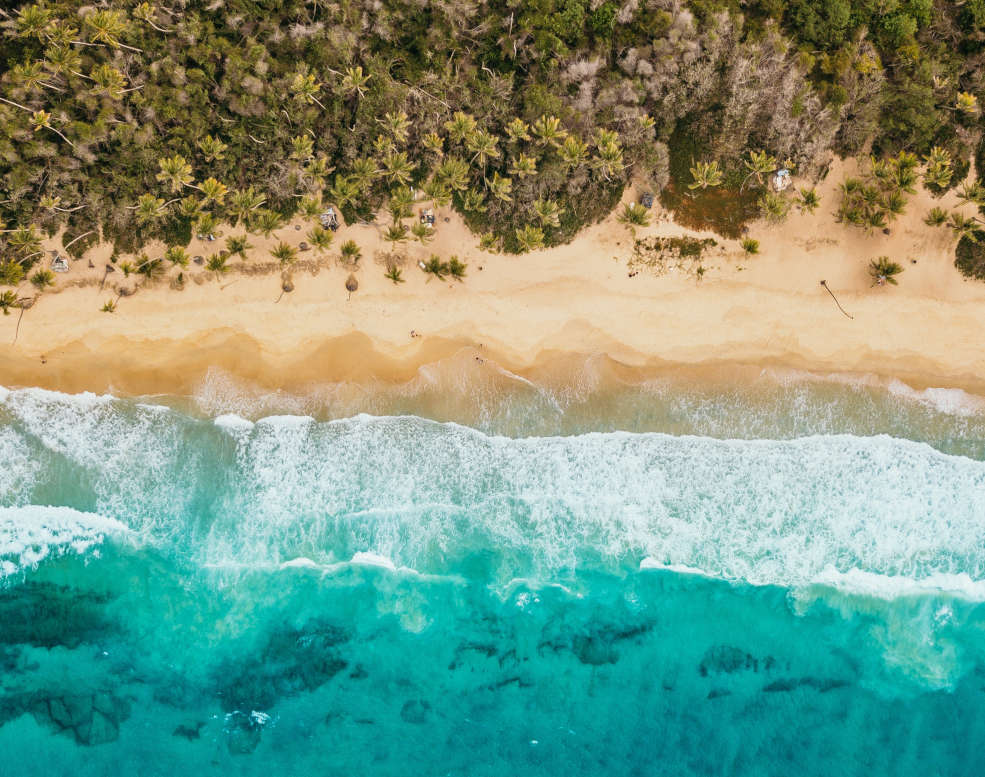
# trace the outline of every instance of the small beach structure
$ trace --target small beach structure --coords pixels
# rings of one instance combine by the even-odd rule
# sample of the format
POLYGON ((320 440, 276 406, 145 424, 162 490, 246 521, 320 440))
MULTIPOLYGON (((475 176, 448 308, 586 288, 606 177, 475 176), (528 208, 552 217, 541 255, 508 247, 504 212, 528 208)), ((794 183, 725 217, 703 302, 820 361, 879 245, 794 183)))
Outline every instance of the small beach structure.
POLYGON ((50 264, 52 271, 62 273, 68 272, 70 268, 69 262, 67 257, 61 255, 55 251, 51 251, 52 256, 50 264))
POLYGON ((642 206, 647 209, 651 209, 653 205, 654 201, 654 196, 652 192, 644 192, 641 196, 639 201, 642 206))
POLYGON ((422 210, 420 214, 420 222, 430 228, 434 229, 435 219, 434 209, 428 208, 422 210))
POLYGON ((772 189, 777 192, 782 192, 790 185, 791 181, 790 171, 786 168, 782 168, 775 173, 770 179, 770 184, 772 189))
POLYGON ((322 227, 332 230, 333 232, 337 230, 339 226, 338 217, 333 207, 328 207, 320 216, 320 222, 322 227))

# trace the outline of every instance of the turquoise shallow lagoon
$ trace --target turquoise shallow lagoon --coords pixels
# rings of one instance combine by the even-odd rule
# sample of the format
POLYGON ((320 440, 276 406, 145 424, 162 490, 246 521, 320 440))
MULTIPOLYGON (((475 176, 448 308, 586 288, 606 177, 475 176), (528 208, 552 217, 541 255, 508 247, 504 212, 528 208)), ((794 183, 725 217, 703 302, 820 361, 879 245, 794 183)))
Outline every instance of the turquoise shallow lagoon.
POLYGON ((215 384, 195 398, 134 400, 0 388, 0 775, 569 775, 929 776, 982 774, 985 758, 985 415, 981 400, 953 391, 914 391, 900 384, 768 374, 738 385, 674 380, 553 388, 509 377, 450 383, 446 374, 409 389, 308 398, 256 396, 215 384))

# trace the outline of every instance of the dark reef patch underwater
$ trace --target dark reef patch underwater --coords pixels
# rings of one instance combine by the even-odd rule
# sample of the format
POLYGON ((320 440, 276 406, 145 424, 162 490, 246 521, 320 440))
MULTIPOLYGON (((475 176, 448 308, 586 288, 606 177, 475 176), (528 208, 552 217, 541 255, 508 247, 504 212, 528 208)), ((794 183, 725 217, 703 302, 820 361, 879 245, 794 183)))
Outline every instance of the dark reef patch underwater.
POLYGON ((478 393, 470 426, 424 418, 435 405, 428 393, 379 400, 375 416, 247 418, 104 397, 0 390, 0 775, 541 775, 975 775, 985 763, 985 418, 978 399, 955 392, 924 392, 802 377, 724 394, 667 381, 563 395, 518 380, 512 393, 478 393))

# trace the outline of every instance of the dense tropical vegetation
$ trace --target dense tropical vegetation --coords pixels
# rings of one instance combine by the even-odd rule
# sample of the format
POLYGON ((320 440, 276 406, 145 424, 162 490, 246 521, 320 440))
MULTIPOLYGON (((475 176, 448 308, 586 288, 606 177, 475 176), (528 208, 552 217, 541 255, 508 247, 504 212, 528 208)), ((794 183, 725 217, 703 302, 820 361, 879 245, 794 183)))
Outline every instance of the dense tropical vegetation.
MULTIPOLYGON (((4 63, 0 80, 1 283, 19 283, 40 256, 40 235, 66 228, 64 241, 77 256, 98 239, 112 241, 119 252, 136 254, 153 237, 166 242, 170 263, 188 263, 182 250, 193 234, 210 234, 227 221, 243 232, 270 235, 295 212, 314 216, 331 202, 351 221, 387 207, 394 221, 388 240, 430 239, 425 229, 404 227, 416 190, 461 212, 487 248, 522 251, 566 241, 584 224, 608 215, 632 177, 657 193, 669 187, 693 196, 718 185, 740 191, 769 216, 782 219, 791 202, 761 192, 764 176, 779 163, 813 174, 831 153, 868 152, 910 175, 916 158, 930 169, 926 185, 942 192, 962 180, 980 140, 985 14, 984 0, 746 0, 530 0, 445 1, 207 0, 41 0, 0 11, 4 63)), ((898 186, 864 183, 843 217, 876 227, 904 206, 898 186)), ((228 242, 228 254, 243 256, 249 238, 239 234, 228 242)), ((227 268, 225 252, 208 261, 217 278, 227 268)), ((309 234, 318 250, 328 249, 331 232, 309 234)), ((625 220, 639 225, 646 215, 628 209, 625 220)), ((808 193, 798 206, 817 207, 808 193)))

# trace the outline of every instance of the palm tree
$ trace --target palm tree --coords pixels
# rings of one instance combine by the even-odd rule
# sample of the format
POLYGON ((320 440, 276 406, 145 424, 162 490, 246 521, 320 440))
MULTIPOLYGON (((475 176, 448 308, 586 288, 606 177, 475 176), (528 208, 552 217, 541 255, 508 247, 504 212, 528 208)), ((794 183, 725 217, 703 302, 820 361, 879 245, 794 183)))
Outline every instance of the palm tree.
POLYGON ((325 106, 318 100, 317 95, 321 88, 322 84, 317 81, 314 75, 302 72, 298 72, 294 76, 290 86, 290 90, 297 101, 307 104, 316 104, 325 111, 325 106))
POLYGON ((973 204, 977 206, 985 205, 985 188, 978 181, 971 183, 964 183, 956 193, 959 200, 967 204, 973 204))
POLYGON ((394 224, 389 227, 383 237, 383 239, 391 243, 395 246, 399 242, 403 242, 407 240, 408 230, 407 226, 403 224, 394 224))
POLYGON ((450 204, 453 194, 451 189, 445 182, 440 180, 435 177, 425 183, 424 190, 431 199, 436 207, 444 207, 450 204))
POLYGON ((93 94, 104 94, 114 100, 121 100, 125 92, 127 81, 122 72, 106 63, 101 63, 91 72, 91 77, 95 85, 93 89, 93 94))
POLYGON ((423 244, 426 244, 432 240, 434 236, 433 230, 426 224, 418 222, 412 225, 410 230, 414 237, 423 244))
POLYGON ((360 194, 360 188, 350 177, 336 173, 334 183, 329 189, 328 193, 331 200, 340 208, 344 208, 357 200, 360 194))
POLYGON ((978 103, 976 95, 966 92, 959 92, 956 99, 955 106, 956 110, 966 114, 973 115, 978 113, 978 103))
POLYGON ((221 205, 224 198, 228 191, 228 187, 213 176, 203 181, 199 189, 203 195, 203 202, 206 204, 213 202, 217 205, 221 205))
POLYGON ((80 69, 82 61, 81 55, 68 45, 52 45, 45 52, 44 66, 51 74, 62 76, 76 72, 80 69))
POLYGON ((510 141, 517 144, 521 141, 529 141, 531 138, 529 125, 524 121, 518 117, 511 120, 505 127, 505 131, 510 141))
POLYGON ((101 312, 108 313, 114 313, 116 310, 116 300, 109 300, 100 308, 101 312))
POLYGON ((334 235, 330 230, 320 226, 314 226, 306 235, 316 249, 321 253, 325 253, 330 248, 334 235))
POLYGON ((275 258, 279 260, 282 265, 290 265, 295 262, 297 255, 297 250, 285 242, 281 241, 271 250, 271 255, 275 258))
POLYGON ((291 143, 292 150, 290 158, 303 162, 313 157, 314 151, 314 141, 309 135, 303 134, 292 138, 291 143))
POLYGON ((776 169, 777 162, 776 158, 770 155, 764 150, 758 151, 749 151, 749 158, 743 161, 745 167, 750 171, 747 178, 754 175, 760 185, 764 183, 763 176, 767 175, 776 169))
MULTIPOLYGON (((381 175, 382 171, 378 169, 376 161, 370 157, 361 157, 354 160, 350 168, 352 179, 359 190, 366 189, 381 175)), ((360 190, 359 195, 363 194, 360 190)))
POLYGON ((234 217, 234 221, 245 221, 250 215, 254 211, 262 206, 265 202, 265 197, 261 194, 257 192, 251 186, 244 190, 239 190, 235 191, 231 194, 229 203, 227 207, 227 212, 234 217))
POLYGON ((112 47, 118 47, 123 45, 119 39, 128 29, 128 25, 122 12, 114 10, 98 10, 91 13, 84 18, 83 23, 89 34, 89 41, 96 43, 103 43, 112 47))
POLYGON ((533 135, 540 144, 557 148, 568 134, 561 126, 560 118, 553 116, 541 115, 533 124, 531 128, 533 135))
POLYGON ((380 134, 373 140, 373 147, 374 155, 380 157, 385 156, 396 151, 396 145, 391 137, 384 134, 380 134))
POLYGON ((497 146, 498 141, 494 136, 483 130, 478 130, 470 135, 466 141, 466 146, 474 155, 472 159, 473 164, 477 162, 479 167, 484 169, 490 159, 494 159, 500 157, 500 152, 497 146))
POLYGON ((422 267, 424 272, 437 278, 442 281, 449 269, 447 264, 441 261, 441 258, 436 254, 432 254, 427 262, 422 267))
MULTIPOLYGON (((915 184, 917 180, 917 174, 913 165, 897 160, 891 178, 891 183, 893 187, 899 191, 911 194, 915 193, 915 184)), ((901 155, 906 152, 901 152, 901 155)))
POLYGON ((134 10, 134 16, 144 21, 159 32, 166 33, 171 31, 159 27, 154 21, 157 11, 157 7, 148 2, 141 2, 134 10))
POLYGON ((139 256, 139 260, 135 270, 149 279, 159 278, 164 272, 163 260, 161 257, 149 258, 145 252, 139 256))
POLYGON ((394 141, 397 145, 403 145, 407 142, 410 125, 410 121, 406 112, 402 110, 395 112, 386 112, 382 120, 378 120, 392 137, 394 141))
POLYGON ((645 226, 649 226, 649 212, 644 206, 638 203, 627 203, 624 208, 623 213, 617 217, 620 222, 628 225, 645 226))
POLYGON ((218 219, 212 214, 207 212, 203 212, 197 218, 194 226, 195 234, 206 236, 210 235, 216 231, 218 227, 218 219))
POLYGON ((435 132, 428 132, 422 137, 421 142, 422 146, 439 158, 444 155, 443 139, 439 133, 435 132))
POLYGON ((570 168, 576 167, 584 163, 588 156, 587 145, 580 139, 573 135, 569 135, 560 146, 558 153, 562 161, 570 168))
POLYGON ((190 195, 180 199, 178 203, 178 213, 181 218, 192 219, 197 218, 202 211, 203 205, 200 199, 194 195, 190 195))
POLYGON ((527 176, 536 175, 537 169, 536 158, 519 152, 517 156, 512 158, 508 169, 509 175, 522 179, 527 176))
POLYGON ((395 265, 390 265, 385 274, 385 277, 392 281, 396 285, 405 282, 403 278, 401 269, 395 265))
POLYGON ((139 224, 150 224, 159 220, 163 214, 164 200, 149 193, 145 193, 139 197, 137 203, 134 207, 136 218, 139 224))
POLYGON ((704 190, 710 187, 716 187, 722 184, 724 175, 717 160, 709 162, 698 161, 691 166, 690 172, 694 181, 687 187, 692 190, 699 189, 704 190))
POLYGON ((760 244, 758 240, 748 237, 741 239, 741 246, 746 254, 751 256, 759 253, 760 244))
POLYGON ((906 200, 902 192, 898 190, 890 191, 884 198, 883 203, 883 209, 894 218, 904 213, 905 209, 906 200))
POLYGON ((24 261, 27 257, 41 252, 41 238, 33 225, 25 227, 19 227, 11 231, 7 240, 9 248, 18 255, 18 261, 24 261))
POLYGON ((886 283, 893 285, 899 285, 896 276, 903 272, 904 268, 899 264, 890 260, 888 256, 881 256, 876 259, 870 260, 868 271, 873 280, 873 285, 883 285, 886 283))
POLYGON ((16 260, 9 260, 5 262, 0 262, 0 285, 17 286, 24 280, 24 268, 16 260))
POLYGON ((31 283, 41 291, 48 287, 55 285, 55 277, 53 272, 48 269, 40 269, 31 276, 31 283))
POLYGON ((947 222, 948 214, 946 210, 940 207, 934 206, 928 213, 923 222, 929 226, 939 227, 943 225, 947 222))
POLYGON ((500 238, 495 233, 487 232, 480 235, 480 250, 491 252, 498 252, 500 247, 500 238))
POLYGON ((159 159, 159 171, 156 176, 157 180, 168 184, 174 193, 180 192, 184 186, 190 185, 193 179, 191 165, 179 154, 172 157, 159 159))
POLYGON ((441 181, 454 191, 463 191, 469 187, 469 166, 465 161, 457 157, 448 157, 442 161, 435 173, 435 178, 441 181))
MULTIPOLYGON (((180 246, 170 246, 165 252, 164 258, 169 261, 173 265, 179 265, 186 268, 189 264, 190 258, 186 250, 180 246)), ((227 240, 227 245, 230 243, 227 240)))
POLYGON ((872 230, 885 228, 887 223, 885 212, 881 210, 872 210, 867 216, 863 217, 862 224, 871 232, 872 230))
POLYGON ((977 242, 977 233, 980 228, 980 224, 976 218, 968 218, 957 212, 952 212, 948 224, 958 239, 966 237, 973 242, 977 242))
POLYGON ((227 265, 227 256, 223 254, 213 254, 208 257, 205 266, 207 270, 213 272, 217 281, 224 274, 228 272, 229 268, 227 265))
POLYGON ((245 260, 247 251, 252 249, 253 247, 249 242, 247 234, 239 236, 231 236, 226 239, 226 245, 227 249, 231 255, 238 255, 241 260, 245 260))
POLYGON ((258 231, 268 238, 275 231, 283 225, 283 220, 279 213, 266 209, 259 209, 252 211, 251 219, 253 231, 258 231))
POLYGON ((342 261, 347 264, 357 264, 361 256, 361 250, 354 240, 347 240, 340 248, 342 261))
POLYGON ((871 176, 876 179, 882 187, 887 188, 892 185, 892 179, 894 172, 894 167, 893 160, 883 159, 878 159, 870 155, 869 159, 870 165, 871 176))
POLYGON ((10 71, 11 80, 18 86, 27 92, 43 91, 42 87, 46 85, 45 78, 45 74, 42 62, 38 61, 15 64, 10 71))
POLYGON ((804 188, 799 190, 799 195, 798 206, 801 212, 807 212, 812 214, 816 211, 820 204, 820 197, 813 187, 811 188, 804 188))
POLYGON ((790 203, 786 198, 776 192, 766 191, 760 198, 758 203, 762 213, 769 221, 778 222, 783 220, 789 211, 790 203))
POLYGON ((474 117, 461 111, 456 111, 451 119, 445 122, 444 126, 449 136, 449 141, 462 144, 476 131, 477 123, 474 117))
POLYGON ((539 198, 533 202, 533 210, 542 226, 556 228, 560 226, 560 217, 561 209, 554 200, 539 198))
POLYGON ((319 192, 324 186, 324 181, 331 169, 333 169, 327 157, 323 155, 319 155, 318 157, 308 160, 303 168, 305 176, 307 177, 307 184, 310 188, 319 192))
POLYGON ((10 290, 0 292, 0 308, 5 316, 9 314, 9 309, 12 307, 16 307, 18 300, 15 292, 10 290))
POLYGON ((462 282, 466 275, 467 264, 462 263, 458 258, 457 255, 452 255, 447 263, 445 267, 449 275, 457 281, 462 282))
POLYGON ((544 244, 544 235, 541 229, 532 225, 527 225, 522 228, 515 229, 515 234, 521 253, 524 253, 541 248, 544 244))
POLYGON ((412 208, 414 200, 414 195, 410 188, 405 186, 401 186, 391 190, 388 206, 394 223, 398 222, 402 219, 410 216, 412 212, 412 208))
POLYGON ((925 183, 941 189, 947 188, 953 174, 951 155, 947 150, 939 146, 934 146, 924 160, 926 165, 924 173, 924 179, 925 183))
POLYGON ((343 76, 340 87, 343 93, 348 96, 357 95, 361 98, 365 95, 365 88, 370 79, 370 75, 364 75, 361 65, 347 68, 343 76))
POLYGON ((605 179, 608 180, 620 173, 623 169, 623 153, 618 143, 609 143, 602 144, 598 149, 598 154, 593 163, 605 179))
POLYGON ((318 215, 321 211, 323 207, 319 195, 305 195, 300 198, 299 205, 299 211, 305 218, 312 218, 318 215))
POLYGON ((500 176, 498 172, 493 172, 493 179, 485 179, 486 184, 493 197, 501 201, 508 203, 512 201, 512 178, 500 176))
POLYGON ((28 38, 33 37, 43 42, 45 32, 51 23, 51 11, 38 4, 25 6, 19 10, 15 22, 18 36, 28 38))
POLYGON ((470 189, 462 194, 462 208, 467 212, 481 213, 486 211, 485 198, 484 193, 470 189))
POLYGON ((400 184, 409 184, 411 180, 413 171, 417 165, 410 162, 407 157, 407 152, 402 151, 390 153, 382 159, 382 164, 384 169, 383 176, 393 182, 400 184))

